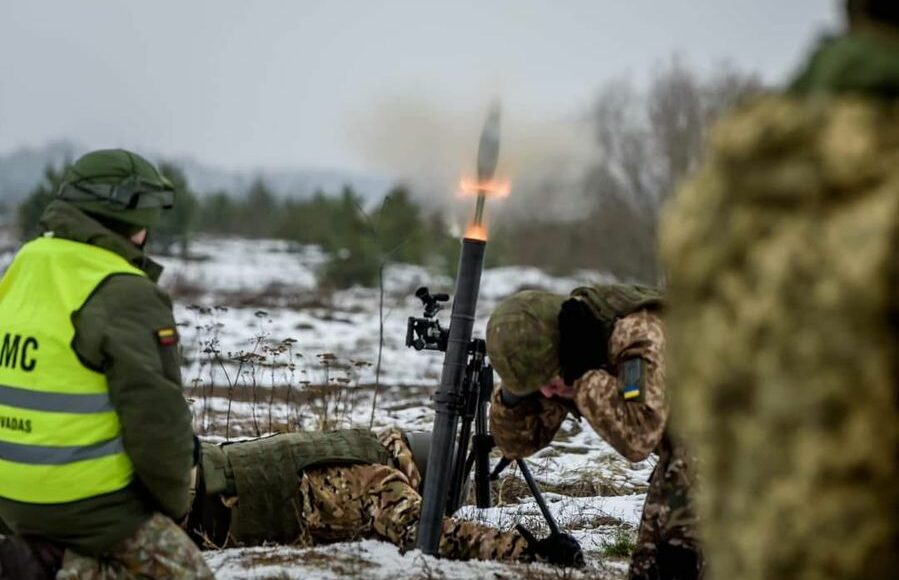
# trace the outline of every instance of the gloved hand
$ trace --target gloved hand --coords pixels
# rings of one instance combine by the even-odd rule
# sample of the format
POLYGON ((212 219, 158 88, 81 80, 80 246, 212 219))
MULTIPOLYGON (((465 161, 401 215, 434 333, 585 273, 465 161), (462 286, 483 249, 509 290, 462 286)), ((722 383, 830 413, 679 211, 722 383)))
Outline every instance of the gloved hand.
POLYGON ((586 563, 580 546, 573 536, 566 534, 552 534, 541 540, 537 540, 534 535, 520 524, 516 528, 528 544, 528 550, 531 555, 549 563, 566 567, 583 567, 586 563))

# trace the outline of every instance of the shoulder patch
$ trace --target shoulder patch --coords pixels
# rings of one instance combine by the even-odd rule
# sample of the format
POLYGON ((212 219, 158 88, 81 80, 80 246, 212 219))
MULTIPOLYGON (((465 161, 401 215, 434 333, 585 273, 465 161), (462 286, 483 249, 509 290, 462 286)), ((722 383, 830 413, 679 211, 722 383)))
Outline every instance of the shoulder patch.
POLYGON ((621 363, 619 375, 619 393, 624 400, 631 402, 645 402, 646 361, 642 358, 632 358, 621 363))
POLYGON ((173 327, 167 327, 155 331, 156 338, 160 346, 170 346, 176 344, 178 341, 178 335, 177 330, 173 327))

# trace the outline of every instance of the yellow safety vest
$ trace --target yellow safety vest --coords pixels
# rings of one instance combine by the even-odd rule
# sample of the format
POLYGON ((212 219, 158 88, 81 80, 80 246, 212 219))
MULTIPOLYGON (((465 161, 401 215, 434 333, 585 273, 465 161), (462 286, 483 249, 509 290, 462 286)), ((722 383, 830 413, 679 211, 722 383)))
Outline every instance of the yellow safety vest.
POLYGON ((0 497, 21 502, 41 504, 72 502, 125 488, 133 478, 133 465, 123 449, 119 419, 110 402, 107 381, 103 374, 87 367, 79 360, 72 346, 75 333, 72 317, 106 278, 115 274, 146 275, 117 254, 88 244, 47 237, 25 244, 0 282, 0 497))

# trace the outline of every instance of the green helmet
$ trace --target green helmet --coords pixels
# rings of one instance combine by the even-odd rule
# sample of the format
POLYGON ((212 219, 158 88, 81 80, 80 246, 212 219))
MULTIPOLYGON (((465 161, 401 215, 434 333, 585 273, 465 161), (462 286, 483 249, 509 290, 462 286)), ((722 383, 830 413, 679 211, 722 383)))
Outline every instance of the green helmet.
POLYGON ((491 315, 487 327, 487 351, 493 366, 502 379, 504 388, 514 395, 526 396, 536 391, 560 371, 559 356, 559 333, 558 318, 562 303, 569 297, 542 291, 529 290, 517 293, 502 302, 491 315))
POLYGON ((156 225, 160 221, 162 209, 172 208, 174 201, 174 186, 149 161, 134 153, 119 149, 93 151, 82 156, 66 171, 57 196, 88 213, 113 219, 123 223, 144 228, 156 225))

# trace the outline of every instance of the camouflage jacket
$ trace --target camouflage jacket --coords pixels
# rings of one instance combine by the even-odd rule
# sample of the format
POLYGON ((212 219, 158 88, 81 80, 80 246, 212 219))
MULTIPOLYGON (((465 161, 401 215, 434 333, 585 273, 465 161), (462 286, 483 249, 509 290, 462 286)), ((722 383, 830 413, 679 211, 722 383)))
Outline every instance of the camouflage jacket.
POLYGON ((654 569, 658 545, 665 544, 698 550, 696 520, 691 501, 692 478, 689 458, 684 448, 667 433, 668 412, 664 360, 665 340, 661 319, 657 313, 641 310, 617 320, 609 340, 609 369, 589 371, 575 383, 574 410, 567 404, 538 395, 527 398, 514 407, 505 406, 498 387, 494 392, 491 408, 491 428, 495 440, 505 455, 512 458, 525 457, 550 444, 568 413, 575 411, 586 419, 598 434, 627 459, 635 462, 644 460, 654 451, 659 454, 659 460, 651 476, 637 546, 632 563, 632 573, 654 569), (621 374, 622 363, 633 358, 641 358, 645 363, 642 391, 639 397, 627 398, 627 382, 621 374))
MULTIPOLYGON (((593 370, 586 373, 575 383, 576 395, 574 402, 577 412, 586 419, 596 432, 628 460, 636 462, 647 458, 662 440, 668 416, 665 386, 665 371, 663 362, 664 340, 661 320, 658 314, 646 310, 642 310, 621 318, 616 322, 609 340, 609 353, 610 365, 608 370, 593 370), (645 363, 642 391, 638 397, 626 400, 624 392, 625 385, 618 377, 624 360, 641 358, 645 363)), ((514 407, 503 405, 499 387, 494 392, 491 408, 491 427, 494 439, 505 455, 511 458, 525 457, 549 445, 571 408, 565 403, 537 395, 526 399, 514 407)))

